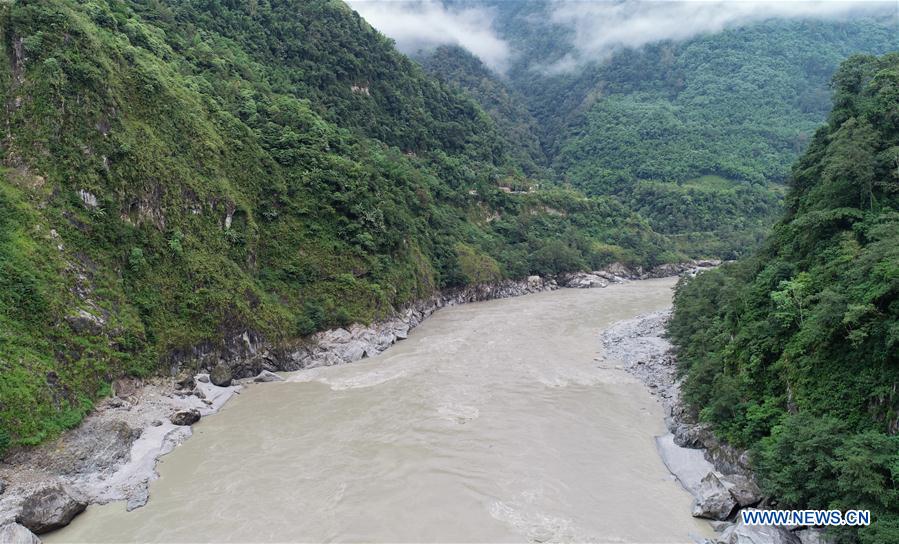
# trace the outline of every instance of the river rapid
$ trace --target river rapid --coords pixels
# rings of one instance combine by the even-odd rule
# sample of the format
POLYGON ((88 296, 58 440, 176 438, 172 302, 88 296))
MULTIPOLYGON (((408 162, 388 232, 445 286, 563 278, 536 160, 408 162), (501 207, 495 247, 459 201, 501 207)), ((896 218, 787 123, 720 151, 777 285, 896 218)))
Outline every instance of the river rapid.
POLYGON ((707 523, 690 517, 691 498, 668 473, 656 450, 653 436, 665 434, 662 409, 641 384, 610 361, 602 360, 599 332, 614 322, 670 306, 674 279, 636 281, 601 289, 567 289, 442 309, 383 355, 352 364, 289 373, 286 382, 251 385, 217 414, 194 426, 194 436, 159 462, 160 478, 152 483, 148 505, 128 513, 121 502, 90 508, 67 528, 45 536, 44 542, 512 542, 581 541, 619 543, 685 543, 713 533, 707 523))

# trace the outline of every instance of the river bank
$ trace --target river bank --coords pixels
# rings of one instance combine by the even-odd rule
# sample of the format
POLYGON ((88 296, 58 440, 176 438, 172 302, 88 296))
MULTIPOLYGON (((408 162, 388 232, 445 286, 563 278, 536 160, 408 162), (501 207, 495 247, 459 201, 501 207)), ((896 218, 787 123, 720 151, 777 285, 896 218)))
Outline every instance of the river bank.
POLYGON ((767 499, 756 484, 748 452, 739 450, 721 442, 707 425, 696 423, 681 402, 676 357, 673 347, 665 336, 670 309, 643 315, 617 323, 605 331, 601 338, 606 359, 620 364, 623 369, 641 380, 652 394, 658 398, 665 410, 668 433, 657 438, 657 447, 666 465, 674 476, 695 499, 693 515, 711 520, 719 536, 707 542, 719 544, 827 544, 824 533, 817 529, 805 527, 755 527, 743 525, 739 520, 739 510, 746 508, 767 508, 767 499))
POLYGON ((16 521, 42 532, 65 525, 88 504, 104 504, 111 501, 126 501, 128 511, 143 506, 149 498, 149 483, 157 477, 156 466, 158 459, 192 436, 191 424, 201 418, 215 413, 248 382, 281 379, 271 371, 307 369, 357 361, 377 355, 408 334, 438 309, 470 302, 504 298, 558 289, 561 285, 575 287, 601 287, 630 280, 694 271, 699 265, 716 263, 683 263, 646 271, 615 265, 600 271, 567 275, 556 279, 545 279, 533 276, 525 280, 470 288, 439 294, 409 306, 391 319, 368 326, 359 325, 317 333, 291 350, 270 351, 249 335, 244 335, 246 357, 239 359, 203 363, 207 370, 195 375, 182 372, 171 378, 157 378, 145 381, 119 380, 113 384, 115 396, 99 403, 96 410, 77 428, 42 446, 15 451, 0 464, 0 478, 6 489, 0 497, 0 526, 16 521), (248 372, 258 372, 258 378, 249 377, 248 372))

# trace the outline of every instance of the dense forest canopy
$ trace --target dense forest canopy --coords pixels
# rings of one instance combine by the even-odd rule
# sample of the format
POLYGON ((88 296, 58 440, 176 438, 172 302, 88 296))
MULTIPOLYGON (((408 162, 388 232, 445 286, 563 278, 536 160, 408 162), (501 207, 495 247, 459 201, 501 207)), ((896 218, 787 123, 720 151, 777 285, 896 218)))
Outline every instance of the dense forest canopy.
POLYGON ((834 78, 834 106, 826 125, 815 133, 807 150, 793 168, 785 214, 762 249, 747 259, 679 284, 670 332, 677 346, 685 396, 700 420, 711 423, 719 434, 735 445, 750 447, 763 485, 785 508, 869 508, 877 521, 858 535, 863 543, 899 542, 899 397, 896 392, 899 381, 899 52, 881 57, 857 56, 844 63, 834 78))

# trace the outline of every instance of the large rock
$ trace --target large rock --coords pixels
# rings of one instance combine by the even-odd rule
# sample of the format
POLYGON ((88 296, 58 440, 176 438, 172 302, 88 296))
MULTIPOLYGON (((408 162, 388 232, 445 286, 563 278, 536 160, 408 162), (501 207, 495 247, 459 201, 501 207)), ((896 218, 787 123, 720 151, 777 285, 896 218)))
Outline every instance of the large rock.
POLYGON ((62 485, 53 485, 38 490, 26 498, 21 505, 21 509, 15 521, 36 534, 48 532, 66 526, 78 514, 86 509, 86 504, 72 496, 62 485))
POLYGON ((99 418, 88 418, 84 423, 55 442, 53 455, 41 459, 39 464, 40 468, 64 475, 77 475, 112 469, 129 460, 132 445, 141 433, 140 429, 134 428, 124 421, 99 418))
POLYGON ((715 541, 718 544, 802 544, 799 538, 793 533, 783 528, 772 526, 747 526, 740 522, 725 530, 715 541))
POLYGON ((254 382, 264 383, 267 382, 284 381, 284 378, 274 373, 264 369, 261 373, 254 378, 254 382))
POLYGON ((696 517, 718 520, 725 520, 729 518, 737 506, 737 502, 733 497, 729 490, 721 480, 722 474, 712 471, 702 478, 692 514, 696 517))
POLYGON ((224 387, 230 386, 233 378, 232 370, 226 365, 220 363, 215 366, 209 374, 209 378, 212 383, 217 386, 224 387))
POLYGON ((757 485, 748 477, 738 474, 732 474, 719 477, 719 481, 726 487, 738 505, 742 508, 759 504, 763 498, 761 491, 757 485))
POLYGON ((41 544, 41 540, 27 528, 17 523, 11 522, 0 527, 0 543, 7 544, 41 544))
POLYGON ((170 421, 175 425, 182 426, 187 426, 192 425, 198 421, 201 417, 200 411, 194 409, 184 410, 176 412, 170 417, 170 421))

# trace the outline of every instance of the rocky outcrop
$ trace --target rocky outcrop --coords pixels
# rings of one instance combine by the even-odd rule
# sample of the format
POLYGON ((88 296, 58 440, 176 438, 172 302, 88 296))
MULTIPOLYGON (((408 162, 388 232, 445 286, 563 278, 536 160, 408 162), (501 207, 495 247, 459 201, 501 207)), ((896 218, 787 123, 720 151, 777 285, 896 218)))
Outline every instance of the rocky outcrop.
MULTIPOLYGON (((669 429, 674 436, 675 443, 685 448, 699 448, 704 450, 707 458, 721 471, 730 474, 738 473, 746 475, 750 473, 750 468, 748 452, 734 448, 719 440, 708 425, 688 422, 683 421, 685 416, 681 407, 672 407, 672 415, 667 421, 669 429)), ((666 356, 674 360, 674 356, 669 352, 666 356)))
POLYGON ((39 534, 51 531, 65 526, 78 514, 86 508, 86 503, 74 497, 69 490, 60 485, 44 487, 36 491, 25 499, 21 505, 19 513, 16 518, 16 522, 34 533, 39 534))
POLYGON ((0 526, 0 543, 7 544, 41 544, 41 540, 27 528, 15 522, 11 522, 0 526))
POLYGON ((648 269, 641 267, 630 267, 621 263, 614 263, 600 270, 589 272, 580 272, 559 275, 558 281, 561 286, 572 288, 602 288, 614 283, 619 283, 629 280, 637 280, 668 277, 686 274, 695 275, 703 270, 719 266, 722 261, 712 260, 703 260, 701 261, 690 261, 682 263, 674 263, 664 264, 648 269))
POLYGON ((149 378, 145 380, 126 380, 112 385, 118 396, 98 403, 95 411, 80 425, 54 440, 33 448, 18 448, 8 453, 0 467, 0 479, 8 483, 8 488, 0 497, 0 525, 13 521, 37 492, 47 489, 61 487, 80 502, 99 503, 122 500, 127 501, 126 508, 130 510, 144 505, 149 497, 148 485, 157 475, 155 469, 158 459, 191 435, 191 426, 173 424, 170 419, 173 413, 187 411, 191 420, 216 412, 237 391, 237 387, 219 387, 197 380, 193 392, 177 388, 173 379, 149 378))

